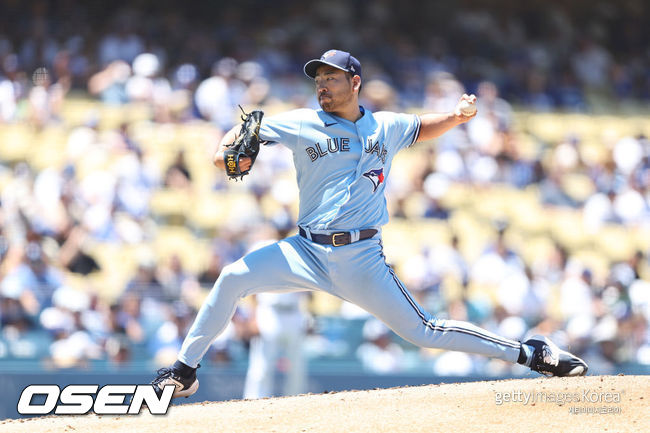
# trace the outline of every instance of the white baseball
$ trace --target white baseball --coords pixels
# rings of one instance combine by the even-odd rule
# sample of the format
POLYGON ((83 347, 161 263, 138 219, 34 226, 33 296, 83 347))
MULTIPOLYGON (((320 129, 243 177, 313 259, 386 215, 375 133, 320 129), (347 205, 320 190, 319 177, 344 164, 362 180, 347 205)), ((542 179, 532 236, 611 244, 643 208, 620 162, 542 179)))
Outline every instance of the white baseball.
POLYGON ((466 116, 471 116, 475 114, 477 110, 477 108, 475 104, 467 100, 462 100, 460 103, 458 108, 459 112, 466 116))

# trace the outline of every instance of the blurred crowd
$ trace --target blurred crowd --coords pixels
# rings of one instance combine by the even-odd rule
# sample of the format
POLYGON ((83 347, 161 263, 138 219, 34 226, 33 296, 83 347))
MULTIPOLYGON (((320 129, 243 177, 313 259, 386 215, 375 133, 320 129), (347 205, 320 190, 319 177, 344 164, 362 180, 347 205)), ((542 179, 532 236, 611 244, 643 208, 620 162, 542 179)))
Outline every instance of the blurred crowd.
MULTIPOLYGON (((181 15, 163 2, 150 13, 143 8, 64 1, 3 2, 0 32, 0 128, 26 124, 32 129, 64 128, 66 164, 37 171, 29 161, 1 160, 0 257, 0 359, 44 359, 60 368, 98 361, 119 365, 151 360, 163 366, 173 360, 202 300, 222 269, 258 243, 281 238, 295 230, 295 185, 290 182, 292 154, 282 147, 263 148, 254 170, 235 192, 253 197, 236 227, 223 224, 211 236, 210 256, 201 269, 190 269, 178 253, 163 260, 152 250, 138 255, 135 273, 109 296, 80 281, 111 269, 95 255, 103 248, 151 243, 168 222, 153 215, 150 198, 158 191, 225 191, 233 187, 217 175, 203 186, 182 152, 164 166, 133 132, 139 120, 128 121, 109 131, 102 131, 93 113, 84 125, 68 125, 63 108, 69 98, 86 92, 104 107, 147 106, 153 132, 167 125, 211 125, 215 140, 238 120, 238 104, 274 110, 316 105, 312 84, 301 74, 302 63, 333 46, 357 53, 364 67, 363 105, 372 110, 446 111, 451 109, 464 91, 478 94, 479 115, 465 126, 447 133, 432 146, 424 144, 405 170, 396 165, 386 186, 392 220, 448 222, 460 213, 446 198, 457 184, 488 190, 494 185, 519 191, 535 189, 543 209, 574 211, 588 235, 597 236, 604 227, 620 227, 646 234, 650 228, 650 143, 644 130, 599 136, 603 157, 589 155, 580 134, 569 126, 561 140, 537 144, 532 152, 522 152, 522 133, 511 103, 535 110, 590 110, 595 100, 621 104, 650 99, 647 4, 635 0, 582 8, 579 2, 549 8, 506 1, 485 11, 471 1, 449 2, 331 1, 308 4, 280 0, 261 17, 254 13, 260 3, 198 5, 192 15, 181 15), (272 213, 264 208, 268 198, 282 205, 272 213), (569 188, 578 175, 581 190, 569 188)), ((513 339, 522 339, 530 332, 542 333, 587 359, 599 373, 612 373, 622 363, 650 364, 650 267, 648 246, 629 249, 628 256, 609 262, 604 275, 580 260, 562 239, 552 239, 552 247, 530 261, 511 240, 511 221, 488 221, 490 234, 477 255, 466 253, 471 233, 451 232, 447 242, 422 244, 407 260, 394 255, 398 274, 433 315, 472 322, 513 339), (449 296, 448 284, 461 288, 449 296), (475 288, 490 288, 491 297, 475 288)), ((302 299, 306 324, 305 350, 312 359, 346 355, 370 371, 386 373, 425 368, 441 375, 523 373, 515 367, 466 354, 419 350, 399 340, 385 326, 346 303, 330 308, 327 319, 316 300, 302 299)), ((240 361, 259 332, 254 326, 254 306, 240 306, 230 328, 212 345, 207 362, 230 363, 240 361)))
POLYGON ((395 93, 392 102, 401 107, 421 106, 439 91, 438 74, 454 74, 468 90, 474 92, 481 81, 493 81, 507 101, 539 110, 566 108, 574 110, 596 110, 600 103, 647 102, 650 97, 650 42, 647 30, 650 13, 647 3, 640 0, 592 3, 583 0, 554 5, 522 3, 509 0, 487 6, 476 0, 452 2, 354 1, 332 0, 307 3, 290 0, 282 0, 258 14, 265 2, 253 0, 233 4, 226 2, 205 2, 180 11, 171 3, 142 0, 134 2, 25 1, 3 0, 0 25, 0 121, 21 118, 23 101, 33 106, 33 116, 42 117, 40 110, 56 105, 67 90, 88 90, 110 103, 118 104, 135 100, 153 100, 159 120, 192 116, 207 117, 221 125, 232 121, 228 108, 234 102, 290 101, 303 106, 311 91, 300 70, 305 61, 333 47, 351 51, 363 62, 366 93, 384 92, 395 93), (196 90, 194 101, 189 112, 176 113, 196 90), (40 89, 32 89, 31 80, 44 82, 40 89), (376 81, 374 92, 367 88, 371 81, 376 81))

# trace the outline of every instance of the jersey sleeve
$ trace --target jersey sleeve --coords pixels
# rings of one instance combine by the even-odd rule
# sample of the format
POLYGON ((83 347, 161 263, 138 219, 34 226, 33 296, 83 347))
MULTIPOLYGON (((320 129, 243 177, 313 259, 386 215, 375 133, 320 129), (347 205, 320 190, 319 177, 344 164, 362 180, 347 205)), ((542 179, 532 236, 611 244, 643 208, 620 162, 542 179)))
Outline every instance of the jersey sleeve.
POLYGON ((263 118, 260 129, 260 138, 270 144, 281 143, 293 150, 297 146, 302 118, 301 110, 290 111, 263 118))
POLYGON ((396 152, 402 149, 410 146, 415 143, 419 135, 421 124, 419 116, 415 114, 397 113, 391 113, 386 118, 387 135, 396 152))

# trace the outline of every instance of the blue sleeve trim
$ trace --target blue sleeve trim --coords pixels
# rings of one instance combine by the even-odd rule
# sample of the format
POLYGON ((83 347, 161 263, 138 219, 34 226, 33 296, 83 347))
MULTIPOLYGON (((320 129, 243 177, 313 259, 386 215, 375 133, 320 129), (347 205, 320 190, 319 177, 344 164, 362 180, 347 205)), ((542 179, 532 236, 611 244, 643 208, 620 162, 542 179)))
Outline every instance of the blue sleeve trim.
POLYGON ((417 120, 417 126, 414 134, 414 138, 412 142, 410 143, 408 147, 412 146, 418 140, 421 128, 421 120, 419 116, 417 115, 415 115, 417 120))

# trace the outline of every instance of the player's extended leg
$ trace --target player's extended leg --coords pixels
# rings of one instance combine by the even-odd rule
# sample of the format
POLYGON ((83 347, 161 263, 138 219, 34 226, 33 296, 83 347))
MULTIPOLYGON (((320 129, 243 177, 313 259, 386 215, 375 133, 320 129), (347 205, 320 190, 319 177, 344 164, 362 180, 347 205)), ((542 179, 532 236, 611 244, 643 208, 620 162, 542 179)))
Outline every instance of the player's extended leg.
POLYGON ((377 238, 339 248, 330 258, 335 286, 333 290, 335 294, 360 306, 383 321, 401 337, 419 346, 433 348, 439 348, 483 355, 515 363, 525 363, 537 371, 552 370, 554 375, 574 375, 586 372, 586 364, 580 359, 558 349, 553 353, 565 363, 559 369, 557 360, 544 358, 544 350, 553 348, 545 342, 536 340, 540 344, 537 348, 529 339, 524 346, 519 342, 502 337, 468 322, 434 318, 420 307, 390 267, 385 263, 381 243, 377 238))
MULTIPOLYGON (((187 365, 195 368, 215 338, 225 329, 233 315, 237 304, 242 298, 256 293, 276 291, 318 290, 322 285, 330 284, 323 268, 315 264, 312 259, 314 254, 303 249, 303 245, 292 237, 267 246, 252 252, 224 268, 200 310, 182 346, 178 358, 187 365)), ((260 323, 260 328, 265 325, 260 323)))
MULTIPOLYGON (((177 386, 174 396, 188 396, 194 393, 199 386, 195 374, 195 369, 213 341, 226 327, 233 316, 237 303, 245 296, 268 291, 286 291, 315 290, 331 284, 327 274, 316 256, 317 251, 307 249, 305 244, 296 240, 295 236, 254 251, 224 268, 198 313, 193 324, 184 341, 178 356, 179 361, 170 368, 159 370, 158 377, 152 382, 161 393, 165 385, 170 384, 177 386)), ((257 323, 262 328, 264 323, 257 323)))

